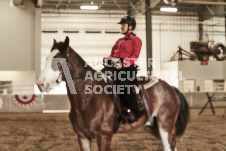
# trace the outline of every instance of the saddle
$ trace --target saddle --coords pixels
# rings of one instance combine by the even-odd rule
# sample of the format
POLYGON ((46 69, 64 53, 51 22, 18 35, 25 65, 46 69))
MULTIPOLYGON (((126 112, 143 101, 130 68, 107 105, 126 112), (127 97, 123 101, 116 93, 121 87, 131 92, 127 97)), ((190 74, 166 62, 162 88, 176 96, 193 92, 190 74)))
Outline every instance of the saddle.
MULTIPOLYGON (((147 78, 143 77, 139 77, 139 79, 137 78, 134 83, 134 87, 131 87, 131 90, 129 90, 135 94, 136 94, 134 100, 135 98, 136 111, 139 116, 140 117, 147 113, 150 122, 152 125, 153 120, 150 113, 149 109, 151 106, 149 99, 149 98, 145 89, 146 89, 158 82, 156 79, 154 80, 147 78), (138 80, 142 78, 144 80, 138 80)), ((137 121, 137 119, 134 114, 128 106, 126 105, 125 104, 117 94, 113 94, 113 102, 116 107, 120 116, 121 117, 123 122, 126 123, 132 124, 132 123, 137 121)), ((107 77, 103 75, 103 79, 104 79, 106 84, 113 85, 114 85, 114 81, 107 77)), ((113 86, 112 88, 114 88, 113 86)))

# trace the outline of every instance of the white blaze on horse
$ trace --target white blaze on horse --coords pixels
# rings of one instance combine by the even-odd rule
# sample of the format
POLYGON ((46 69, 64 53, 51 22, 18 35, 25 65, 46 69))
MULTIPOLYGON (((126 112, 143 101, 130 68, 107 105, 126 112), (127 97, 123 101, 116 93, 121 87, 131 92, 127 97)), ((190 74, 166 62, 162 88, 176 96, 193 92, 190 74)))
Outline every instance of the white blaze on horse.
MULTIPOLYGON (((71 106, 69 117, 73 128, 78 137, 79 144, 82 151, 90 151, 92 138, 97 140, 97 142, 99 151, 111 151, 111 142, 113 134, 129 132, 143 126, 148 122, 148 118, 146 114, 140 117, 138 121, 131 124, 132 126, 122 121, 117 109, 113 102, 113 95, 104 92, 96 94, 94 92, 87 94, 86 91, 86 85, 101 85, 102 87, 106 86, 105 80, 98 80, 92 79, 85 80, 86 73, 89 72, 94 75, 96 71, 86 64, 86 62, 69 46, 69 39, 67 36, 65 40, 66 41, 58 43, 54 40, 50 55, 47 57, 47 61, 44 70, 43 70, 37 83, 38 88, 42 91, 49 91, 55 84, 61 80, 66 81, 66 86, 71 106), (74 88, 76 93, 70 90, 74 88), (60 59, 55 62, 54 59, 60 59)), ((152 86, 147 88, 146 91, 150 99, 149 106, 149 111, 154 119, 154 125, 150 127, 150 131, 153 135, 162 140, 165 151, 172 151, 176 149, 176 142, 175 138, 181 136, 185 131, 189 118, 189 107, 187 101, 179 90, 170 86, 165 82, 159 79, 159 82, 152 86)), ((147 81, 139 82, 145 84, 147 81)))
POLYGON ((60 74, 60 70, 59 72, 58 68, 54 70, 52 67, 51 68, 53 58, 58 52, 59 54, 59 50, 53 50, 48 56, 46 59, 46 62, 44 67, 42 71, 36 84, 38 85, 42 92, 45 88, 45 91, 49 92, 53 85, 54 84, 55 84, 60 74))

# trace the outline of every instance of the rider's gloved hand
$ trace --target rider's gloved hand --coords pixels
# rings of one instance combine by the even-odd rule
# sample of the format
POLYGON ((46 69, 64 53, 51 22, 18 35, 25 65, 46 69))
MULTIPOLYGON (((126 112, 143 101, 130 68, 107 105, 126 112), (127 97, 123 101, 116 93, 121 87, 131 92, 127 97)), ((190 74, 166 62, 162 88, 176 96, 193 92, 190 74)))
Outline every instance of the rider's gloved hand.
POLYGON ((103 60, 103 64, 105 64, 108 57, 104 57, 103 60))
POLYGON ((119 70, 119 69, 123 68, 122 67, 120 63, 117 63, 115 67, 115 68, 119 70))

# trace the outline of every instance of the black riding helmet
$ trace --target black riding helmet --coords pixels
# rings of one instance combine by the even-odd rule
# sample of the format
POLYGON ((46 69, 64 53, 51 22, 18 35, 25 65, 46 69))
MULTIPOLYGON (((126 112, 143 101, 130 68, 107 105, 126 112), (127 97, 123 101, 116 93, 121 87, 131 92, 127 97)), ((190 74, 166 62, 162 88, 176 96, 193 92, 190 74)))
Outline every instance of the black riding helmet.
POLYGON ((132 30, 134 30, 136 26, 136 22, 135 19, 129 16, 126 16, 122 18, 121 21, 117 24, 128 24, 128 28, 131 24, 133 26, 132 30))

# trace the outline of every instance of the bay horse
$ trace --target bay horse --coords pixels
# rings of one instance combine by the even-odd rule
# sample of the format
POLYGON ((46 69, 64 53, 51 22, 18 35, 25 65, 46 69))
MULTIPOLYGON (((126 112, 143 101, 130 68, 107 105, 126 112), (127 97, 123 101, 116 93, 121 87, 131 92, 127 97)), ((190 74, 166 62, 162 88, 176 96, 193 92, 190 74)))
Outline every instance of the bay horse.
MULTIPOLYGON (((92 139, 96 139, 97 141, 99 151, 111 151, 111 141, 114 133, 126 133, 141 127, 145 125, 148 121, 148 117, 145 115, 141 116, 138 120, 130 125, 126 123, 121 122, 120 118, 117 113, 118 112, 113 102, 113 98, 111 94, 104 93, 96 94, 94 93, 86 94, 86 85, 96 86, 97 85, 105 86, 106 84, 103 79, 99 80, 91 79, 85 80, 86 73, 95 74, 96 71, 89 66, 69 45, 69 39, 67 36, 65 40, 66 41, 57 43, 55 39, 54 40, 50 55, 47 57, 47 61, 44 68, 39 77, 38 81, 36 83, 40 91, 49 91, 57 82, 66 80, 66 76, 62 68, 62 60, 54 64, 53 62, 54 58, 61 58, 65 59, 72 80, 71 81, 76 91, 76 94, 70 92, 70 83, 66 83, 67 93, 71 106, 69 117, 71 123, 74 130, 77 135, 81 151, 91 151, 91 143, 92 139), (51 70, 51 80, 45 84, 49 70, 51 70)), ((150 131, 155 137, 161 138, 165 151, 172 151, 176 149, 176 142, 175 138, 181 136, 185 131, 190 116, 188 103, 182 93, 177 89, 169 85, 161 79, 159 82, 146 90, 147 93, 150 99, 150 112, 152 117, 154 117, 154 125, 150 127, 150 131)))

